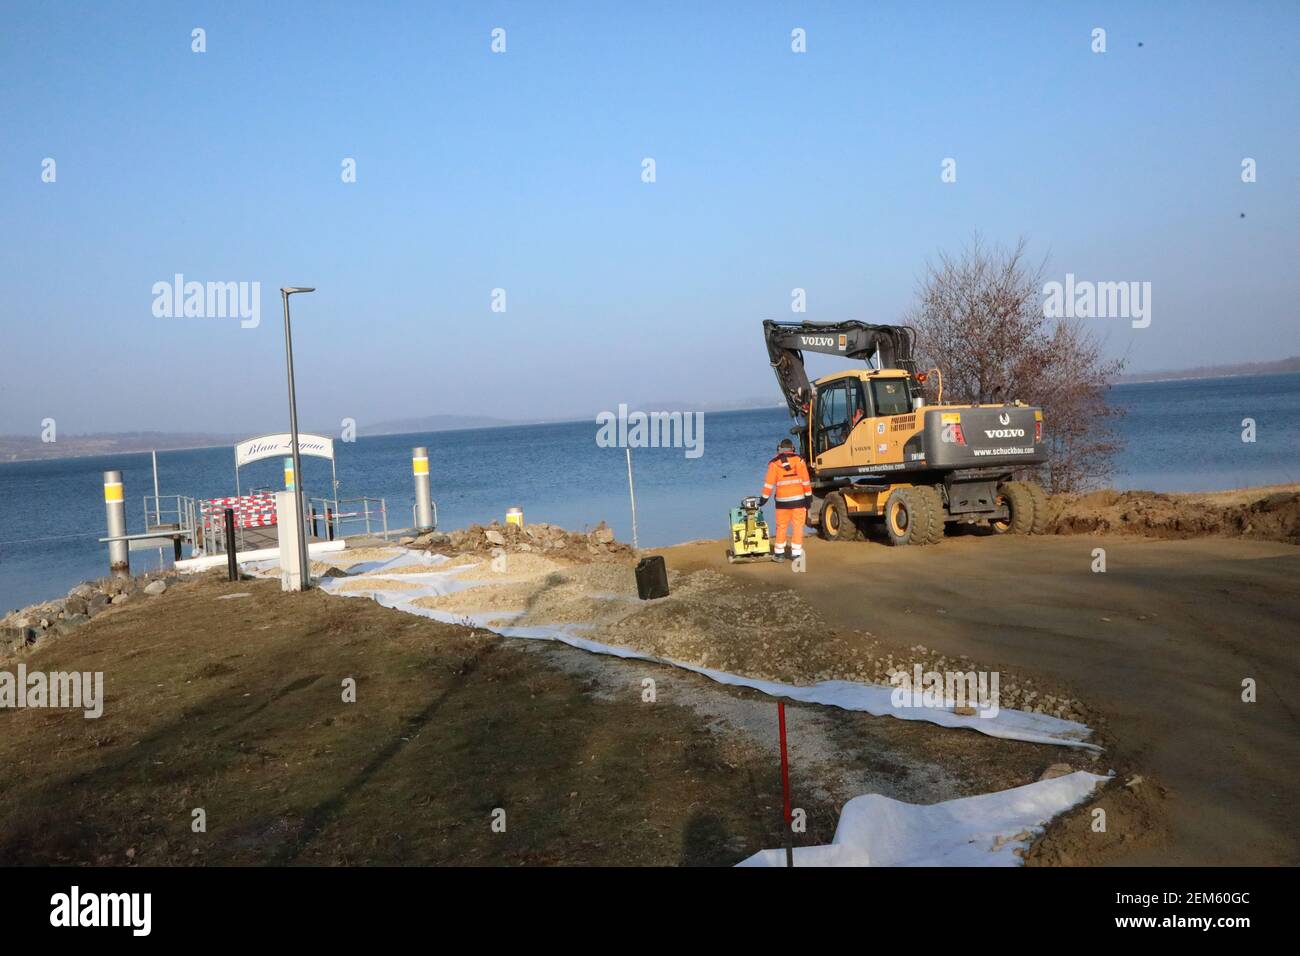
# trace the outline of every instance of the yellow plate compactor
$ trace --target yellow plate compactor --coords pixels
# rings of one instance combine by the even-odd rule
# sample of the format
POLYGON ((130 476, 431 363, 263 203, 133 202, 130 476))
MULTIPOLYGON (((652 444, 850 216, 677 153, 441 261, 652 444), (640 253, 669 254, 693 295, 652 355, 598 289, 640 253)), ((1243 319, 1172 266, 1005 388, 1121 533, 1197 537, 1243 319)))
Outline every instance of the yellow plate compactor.
POLYGON ((742 499, 739 507, 730 510, 730 525, 732 546, 727 552, 727 558, 730 563, 741 561, 772 560, 772 546, 768 526, 758 497, 751 496, 742 499))

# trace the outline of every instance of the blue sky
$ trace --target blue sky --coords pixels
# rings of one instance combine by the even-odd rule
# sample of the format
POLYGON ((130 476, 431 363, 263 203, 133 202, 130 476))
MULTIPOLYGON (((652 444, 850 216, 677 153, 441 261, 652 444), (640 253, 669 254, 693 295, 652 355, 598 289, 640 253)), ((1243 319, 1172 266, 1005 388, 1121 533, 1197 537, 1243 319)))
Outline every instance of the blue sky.
POLYGON ((47 416, 66 434, 134 429, 279 430, 285 417, 279 285, 319 287, 294 303, 301 417, 312 423, 446 414, 575 417, 622 403, 711 402, 777 394, 760 337, 762 317, 790 318, 790 289, 806 288, 809 321, 901 319, 927 257, 961 247, 976 230, 995 244, 1025 236, 1050 277, 1152 282, 1153 324, 1138 331, 1122 319, 1091 320, 1109 350, 1142 370, 1300 354, 1300 191, 1297 180, 1300 7, 1293 3, 1179 4, 597 3, 5 4, 0 15, 0 205, 5 373, 0 378, 0 433, 36 433, 47 416), (261 282, 261 326, 245 330, 236 319, 154 317, 152 286, 180 272, 189 280, 261 282), (1258 161, 1258 182, 1241 183, 1241 158, 1258 161), (792 28, 807 30, 807 54, 790 52, 792 28), (1107 53, 1090 51, 1092 28, 1107 29, 1107 53), (943 158, 957 159, 957 183, 940 182, 943 158), (207 53, 191 53, 192 28, 206 29, 207 53), (492 28, 506 29, 506 53, 490 52, 492 28), (492 289, 506 289, 507 312, 490 311, 492 289), (657 182, 641 182, 642 158, 655 158, 657 182), (57 182, 41 182, 43 158, 57 160, 57 182), (356 159, 357 183, 341 182, 341 162, 356 159))

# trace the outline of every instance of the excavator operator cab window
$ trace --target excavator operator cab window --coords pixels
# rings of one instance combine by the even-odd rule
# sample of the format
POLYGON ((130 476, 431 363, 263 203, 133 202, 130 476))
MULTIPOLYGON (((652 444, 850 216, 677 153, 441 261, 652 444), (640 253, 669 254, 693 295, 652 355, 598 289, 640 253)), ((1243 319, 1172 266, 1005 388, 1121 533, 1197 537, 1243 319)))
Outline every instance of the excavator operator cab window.
POLYGON ((870 414, 865 404, 860 381, 844 380, 819 389, 817 395, 816 454, 821 454, 830 448, 843 444, 858 421, 870 414))
POLYGON ((877 416, 891 416, 908 414, 912 411, 911 402, 906 379, 878 379, 871 382, 877 416))

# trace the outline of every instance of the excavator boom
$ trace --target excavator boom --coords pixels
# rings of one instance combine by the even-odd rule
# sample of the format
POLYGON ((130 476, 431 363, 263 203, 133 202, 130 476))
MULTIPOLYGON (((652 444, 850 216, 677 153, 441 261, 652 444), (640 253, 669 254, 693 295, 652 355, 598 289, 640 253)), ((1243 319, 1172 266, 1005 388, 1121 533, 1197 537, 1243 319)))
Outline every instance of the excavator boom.
POLYGON ((914 332, 910 326, 872 324, 856 321, 834 323, 784 322, 764 320, 763 328, 771 363, 783 392, 792 418, 804 418, 811 396, 811 386, 804 366, 803 351, 843 356, 856 360, 870 361, 873 355, 878 357, 876 367, 901 369, 909 373, 908 387, 913 399, 920 395, 913 355, 914 332))

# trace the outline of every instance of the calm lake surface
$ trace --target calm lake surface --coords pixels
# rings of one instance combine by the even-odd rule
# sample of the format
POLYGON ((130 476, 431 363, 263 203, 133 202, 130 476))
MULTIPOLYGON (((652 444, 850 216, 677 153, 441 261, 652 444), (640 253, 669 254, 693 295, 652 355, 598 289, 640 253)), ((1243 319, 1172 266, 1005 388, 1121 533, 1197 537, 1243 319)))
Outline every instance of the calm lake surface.
MULTIPOLYGON (((632 540, 624 451, 595 445, 596 423, 577 422, 365 438, 335 445, 341 497, 369 496, 386 498, 390 528, 410 527, 413 496, 409 453, 414 445, 429 446, 431 483, 442 529, 502 518, 507 506, 522 506, 527 518, 579 529, 605 519, 621 539, 632 540)), ((1120 385, 1111 390, 1112 402, 1128 409, 1118 428, 1127 445, 1119 459, 1115 487, 1175 491, 1214 490, 1300 481, 1300 374, 1120 385), (1257 442, 1241 441, 1243 418, 1255 419, 1257 442)), ((0 464, 0 612, 61 595, 79 581, 107 574, 106 546, 95 540, 105 533, 101 473, 112 468, 123 471, 130 532, 144 531, 143 497, 154 488, 149 453, 0 464)), ((725 534, 726 513, 742 496, 758 493, 766 460, 790 424, 784 408, 705 414, 704 455, 690 460, 681 449, 634 449, 639 544, 650 547, 725 534)), ((158 453, 161 492, 206 499, 235 493, 233 448, 223 447, 158 453)), ((242 490, 282 486, 281 463, 275 458, 246 466, 239 472, 242 490)), ((330 481, 329 461, 304 458, 305 487, 309 495, 327 495, 330 481)), ((137 572, 158 565, 157 552, 131 552, 132 568, 137 572)), ((268 419, 266 432, 284 430, 286 423, 268 419)))

